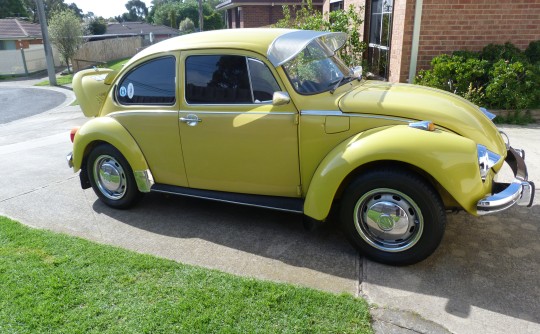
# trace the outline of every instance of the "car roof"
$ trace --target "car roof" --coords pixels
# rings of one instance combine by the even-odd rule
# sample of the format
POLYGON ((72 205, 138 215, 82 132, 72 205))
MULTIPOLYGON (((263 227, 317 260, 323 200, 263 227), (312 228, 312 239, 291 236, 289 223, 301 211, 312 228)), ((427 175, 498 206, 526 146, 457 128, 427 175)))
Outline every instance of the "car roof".
POLYGON ((267 56, 268 48, 276 38, 287 33, 295 31, 291 29, 269 28, 245 28, 243 29, 226 29, 187 34, 182 36, 171 38, 153 45, 143 50, 134 56, 126 65, 126 68, 129 64, 153 54, 174 51, 213 48, 228 48, 250 50, 267 56))

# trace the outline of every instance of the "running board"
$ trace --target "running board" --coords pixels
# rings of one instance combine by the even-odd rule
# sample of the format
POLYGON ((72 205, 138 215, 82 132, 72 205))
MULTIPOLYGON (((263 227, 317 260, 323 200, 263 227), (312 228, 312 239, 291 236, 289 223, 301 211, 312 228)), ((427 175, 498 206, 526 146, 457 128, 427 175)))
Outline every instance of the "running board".
POLYGON ((255 195, 236 193, 197 189, 160 184, 154 184, 151 189, 152 192, 164 193, 211 200, 263 208, 296 213, 303 213, 303 208, 304 200, 300 198, 294 198, 273 196, 255 195))

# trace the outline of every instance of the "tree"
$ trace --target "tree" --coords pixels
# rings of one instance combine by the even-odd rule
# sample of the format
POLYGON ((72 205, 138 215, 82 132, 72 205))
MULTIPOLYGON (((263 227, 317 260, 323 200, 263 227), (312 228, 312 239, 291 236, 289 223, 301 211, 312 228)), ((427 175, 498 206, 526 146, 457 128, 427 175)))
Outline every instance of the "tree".
POLYGON ((187 18, 180 22, 179 29, 182 33, 187 34, 191 33, 195 31, 195 27, 194 22, 189 18, 187 18))
POLYGON ((21 0, 0 0, 0 18, 13 17, 26 17, 28 14, 21 0))
POLYGON ((49 32, 51 41, 60 53, 68 67, 68 72, 70 72, 69 61, 74 55, 79 46, 82 44, 82 38, 83 32, 81 23, 76 15, 70 10, 65 10, 54 14, 49 21, 49 32))
POLYGON ((94 35, 100 35, 105 34, 105 33, 107 29, 107 25, 103 17, 91 17, 89 21, 87 27, 89 34, 94 35))
POLYGON ((83 10, 79 8, 78 7, 75 3, 72 3, 68 5, 67 8, 73 11, 76 16, 80 18, 78 19, 82 19, 84 15, 83 14, 83 10))
POLYGON ((143 1, 139 0, 130 0, 124 5, 128 11, 127 13, 124 13, 120 16, 114 17, 120 22, 128 21, 130 22, 143 21, 148 14, 148 9, 143 1))
MULTIPOLYGON (((184 19, 189 18, 194 22, 196 28, 199 28, 198 3, 199 2, 192 0, 184 2, 164 2, 159 5, 156 5, 153 18, 153 23, 160 24, 176 28, 177 26, 176 22, 182 22, 184 19)), ((224 23, 221 15, 214 10, 209 4, 205 3, 203 4, 204 26, 204 30, 212 30, 224 28, 224 23)))

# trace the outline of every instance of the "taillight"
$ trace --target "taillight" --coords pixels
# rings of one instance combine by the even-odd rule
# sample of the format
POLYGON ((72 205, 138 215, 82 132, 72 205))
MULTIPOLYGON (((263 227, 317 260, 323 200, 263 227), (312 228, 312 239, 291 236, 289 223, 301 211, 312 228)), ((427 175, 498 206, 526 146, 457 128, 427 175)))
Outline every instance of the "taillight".
POLYGON ((80 127, 76 127, 72 128, 72 129, 70 133, 70 137, 72 144, 74 140, 74 138, 75 136, 80 127))

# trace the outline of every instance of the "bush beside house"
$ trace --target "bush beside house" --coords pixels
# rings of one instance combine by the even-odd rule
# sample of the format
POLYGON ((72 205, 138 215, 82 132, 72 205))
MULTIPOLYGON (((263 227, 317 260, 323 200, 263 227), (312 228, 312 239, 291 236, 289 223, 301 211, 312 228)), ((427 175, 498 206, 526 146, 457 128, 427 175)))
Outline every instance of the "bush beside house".
POLYGON ((501 45, 492 44, 485 46, 481 52, 459 51, 454 52, 450 55, 444 54, 433 58, 430 69, 421 71, 415 79, 415 83, 445 90, 461 96, 478 105, 494 109, 513 110, 517 111, 501 118, 504 122, 517 123, 530 121, 530 114, 520 114, 520 110, 540 108, 540 41, 530 42, 527 49, 523 52, 509 42, 501 45))

